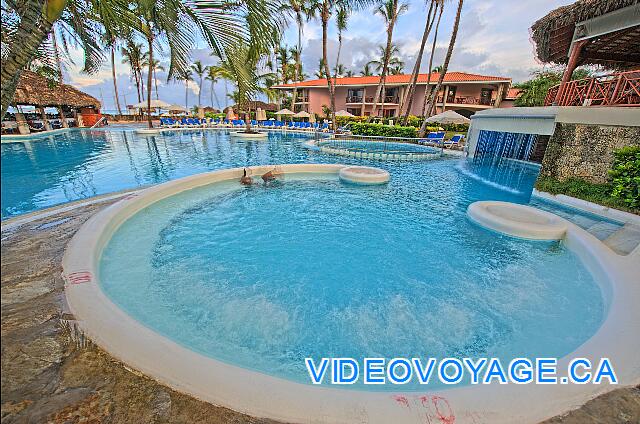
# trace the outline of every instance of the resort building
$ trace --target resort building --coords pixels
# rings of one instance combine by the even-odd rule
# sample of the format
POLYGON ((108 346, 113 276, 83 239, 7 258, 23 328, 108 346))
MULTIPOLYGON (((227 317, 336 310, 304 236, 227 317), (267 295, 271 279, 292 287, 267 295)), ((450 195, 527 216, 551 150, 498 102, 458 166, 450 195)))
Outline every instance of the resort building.
MULTIPOLYGON (((511 78, 498 76, 489 76, 455 71, 446 73, 442 87, 437 97, 436 113, 453 110, 465 116, 469 116, 480 110, 500 107, 511 84, 511 78)), ((335 110, 344 110, 356 116, 369 116, 372 110, 375 92, 380 80, 380 76, 362 76, 356 77, 335 78, 335 110)), ((273 88, 290 91, 297 86, 296 101, 294 107, 296 112, 302 110, 310 113, 323 114, 323 108, 331 105, 326 79, 316 79, 294 83, 278 85, 273 88)), ((400 101, 409 86, 411 74, 386 76, 385 98, 379 100, 376 111, 379 116, 393 117, 399 115, 400 101)), ((414 115, 421 115, 427 86, 435 87, 440 75, 434 72, 430 77, 427 73, 419 75, 415 94, 410 113, 414 115)))

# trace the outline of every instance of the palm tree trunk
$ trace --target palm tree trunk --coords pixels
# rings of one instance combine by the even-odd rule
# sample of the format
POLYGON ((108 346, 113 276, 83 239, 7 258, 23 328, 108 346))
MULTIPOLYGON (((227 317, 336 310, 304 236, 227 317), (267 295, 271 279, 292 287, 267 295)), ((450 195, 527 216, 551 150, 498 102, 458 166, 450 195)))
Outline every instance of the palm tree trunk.
POLYGON ((149 50, 148 52, 149 56, 148 60, 149 60, 147 80, 147 116, 148 126, 151 130, 153 127, 151 112, 152 89, 153 69, 153 36, 149 34, 148 39, 149 50))
POLYGON ((328 33, 329 7, 328 0, 323 1, 322 18, 323 58, 325 74, 329 90, 331 114, 332 130, 336 130, 335 113, 335 90, 334 81, 331 76, 328 64, 327 43, 328 33))
MULTIPOLYGON (((390 19, 387 30, 387 39, 383 61, 383 66, 379 83, 375 92, 374 97, 371 114, 369 120, 374 117, 377 111, 377 104, 381 95, 383 98, 383 109, 384 107, 384 93, 381 92, 384 88, 386 80, 386 75, 388 71, 388 65, 390 58, 392 43, 393 28, 395 23, 396 18, 395 16, 390 19)), ((395 0, 393 10, 396 11, 397 9, 397 0, 395 0)))
MULTIPOLYGON (((456 16, 450 41, 446 56, 439 77, 438 82, 435 88, 432 92, 429 99, 429 103, 427 107, 427 112, 430 116, 434 106, 434 100, 441 87, 448 68, 449 62, 452 55, 458 31, 460 18, 464 0, 459 0, 456 16)), ((424 137, 426 131, 427 121, 426 123, 427 114, 420 129, 419 137, 424 137)))
POLYGON ((189 109, 188 108, 188 80, 185 79, 185 108, 188 114, 189 109))
POLYGON ((122 115, 121 107, 120 105, 118 92, 116 72, 115 57, 115 46, 116 45, 112 44, 111 49, 111 57, 112 75, 115 97, 116 107, 119 115, 122 115))
MULTIPOLYGON (((298 21, 298 40, 296 61, 294 73, 294 84, 297 84, 299 76, 300 62, 301 58, 302 40, 301 42, 302 35, 302 31, 301 18, 298 21)), ((295 111, 295 104, 297 97, 297 87, 294 85, 292 93, 292 111, 296 112, 295 111)))
POLYGON ((444 7, 442 5, 438 18, 435 29, 430 56, 428 68, 428 77, 424 95, 423 103, 421 111, 421 115, 426 119, 426 108, 428 100, 433 89, 430 86, 432 70, 434 56, 440 22, 444 7))
POLYGON ((1 118, 3 119, 7 109, 13 100, 22 71, 33 58, 38 48, 47 37, 54 23, 60 16, 67 5, 68 0, 57 0, 37 1, 33 0, 25 2, 23 14, 12 45, 6 57, 2 59, 1 80, 1 118))
POLYGON ((400 103, 400 110, 401 114, 404 112, 402 121, 404 126, 408 123, 408 118, 413 103, 415 91, 423 54, 426 43, 435 19, 435 11, 433 9, 434 3, 437 9, 438 5, 435 0, 431 0, 423 34, 420 47, 413 70, 411 75, 409 87, 407 89, 400 103))
POLYGON ((198 102, 198 106, 200 109, 201 105, 201 101, 202 85, 203 79, 204 78, 200 77, 199 81, 199 85, 198 102))
POLYGON ((156 100, 159 100, 159 96, 157 80, 157 72, 155 68, 154 68, 153 72, 154 78, 154 82, 156 94, 156 100))

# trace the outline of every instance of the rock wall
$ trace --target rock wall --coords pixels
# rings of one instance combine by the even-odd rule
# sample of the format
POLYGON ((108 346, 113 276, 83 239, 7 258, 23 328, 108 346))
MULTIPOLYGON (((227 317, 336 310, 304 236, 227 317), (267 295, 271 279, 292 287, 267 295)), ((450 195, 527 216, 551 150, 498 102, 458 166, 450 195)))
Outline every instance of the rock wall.
POLYGON ((567 123, 556 123, 555 131, 549 140, 543 160, 540 176, 547 177, 552 177, 561 181, 576 177, 594 183, 605 183, 608 179, 608 171, 611 167, 613 160, 613 151, 622 147, 632 145, 640 145, 640 127, 595 125, 567 123))

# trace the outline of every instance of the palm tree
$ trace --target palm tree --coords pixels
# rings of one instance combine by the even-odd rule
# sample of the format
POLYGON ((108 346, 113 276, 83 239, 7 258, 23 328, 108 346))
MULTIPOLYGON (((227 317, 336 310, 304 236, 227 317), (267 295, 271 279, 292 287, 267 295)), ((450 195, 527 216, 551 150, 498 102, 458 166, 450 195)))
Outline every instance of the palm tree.
POLYGON ((340 56, 342 45, 342 33, 346 30, 347 26, 348 17, 349 17, 347 9, 343 5, 339 5, 336 14, 336 24, 338 32, 338 49, 336 58, 335 73, 335 79, 340 75, 344 74, 344 66, 340 64, 340 56))
POLYGON ((325 68, 324 63, 324 59, 320 58, 319 60, 318 69, 315 73, 315 75, 318 79, 322 79, 326 78, 325 68))
POLYGON ((372 76, 373 74, 372 70, 371 69, 371 62, 370 62, 363 64, 363 68, 360 72, 360 75, 363 76, 372 76))
POLYGON ((308 9, 313 16, 317 11, 321 20, 322 32, 322 54, 324 74, 326 77, 330 98, 330 105, 332 126, 335 128, 336 123, 335 116, 335 82, 331 75, 328 63, 328 28, 330 19, 335 8, 339 6, 347 10, 356 10, 373 3, 373 0, 315 0, 308 9))
POLYGON ((344 76, 347 77, 353 77, 354 75, 354 71, 352 70, 347 70, 344 72, 344 76))
MULTIPOLYGON (((384 65, 384 57, 386 53, 385 46, 381 45, 377 47, 378 49, 380 59, 375 59, 370 61, 367 65, 373 66, 376 72, 381 75, 384 65)), ((391 46, 390 57, 388 62, 388 66, 397 65, 403 63, 396 55, 399 54, 399 49, 393 42, 391 46)))
POLYGON ((123 58, 121 63, 128 64, 131 70, 133 79, 134 79, 136 86, 136 91, 138 102, 142 102, 142 95, 143 91, 141 87, 142 81, 142 67, 146 57, 142 49, 143 48, 142 44, 133 42, 134 41, 129 40, 124 48, 122 46, 121 53, 123 58))
POLYGON ((431 77, 435 69, 438 69, 439 67, 432 69, 433 64, 433 60, 435 52, 438 35, 439 27, 444 7, 442 3, 435 28, 434 36, 431 49, 429 62, 428 67, 429 71, 427 80, 427 84, 425 86, 425 90, 422 108, 421 111, 421 116, 426 117, 426 113, 427 99, 431 96, 431 91, 429 91, 429 95, 427 94, 427 90, 434 90, 430 87, 431 81, 431 77))
POLYGON ((404 63, 402 62, 397 62, 399 63, 394 63, 393 65, 389 67, 389 71, 391 75, 399 75, 403 73, 404 71, 404 63))
POLYGON ((425 115, 425 119, 423 122, 419 132, 419 137, 424 137, 426 132, 427 122, 426 118, 431 115, 434 108, 435 98, 441 87, 448 68, 449 62, 452 55, 456 39, 464 0, 459 0, 452 32, 448 48, 442 68, 440 70, 438 81, 434 89, 429 96, 429 101, 425 115))
MULTIPOLYGON (((294 69, 293 81, 298 81, 299 77, 299 72, 301 68, 302 42, 302 35, 305 16, 307 16, 306 4, 306 0, 285 0, 280 7, 280 11, 288 14, 293 17, 297 25, 297 34, 298 36, 297 45, 294 51, 295 66, 294 69)), ((295 105, 297 94, 297 87, 294 85, 292 93, 292 99, 291 103, 293 108, 295 105)))
POLYGON ((439 16, 441 16, 444 4, 444 0, 429 0, 429 8, 425 22, 425 25, 420 46, 412 72, 409 85, 406 90, 400 103, 400 114, 404 111, 403 124, 406 125, 408 121, 408 117, 413 103, 415 91, 425 47, 427 41, 435 20, 439 8, 440 10, 439 16))
POLYGON ((376 7, 375 13, 382 16, 386 24, 387 40, 384 52, 381 76, 378 86, 374 94, 374 97, 370 119, 376 115, 377 102, 382 96, 382 111, 384 111, 385 89, 386 91, 385 85, 389 64, 392 54, 392 45, 393 31, 398 18, 402 14, 408 10, 408 5, 404 3, 400 3, 399 0, 387 0, 377 8, 376 7))
POLYGON ((443 72, 441 71, 445 68, 442 66, 437 66, 433 68, 431 72, 434 73, 438 73, 443 72))
MULTIPOLYGON (((154 86, 156 93, 156 99, 159 99, 158 84, 157 75, 157 71, 166 71, 165 67, 160 64, 160 60, 156 59, 154 59, 151 64, 151 66, 153 74, 154 86)), ((149 66, 148 59, 146 56, 145 58, 142 62, 142 67, 147 67, 149 66)))
POLYGON ((154 83, 156 94, 156 100, 159 100, 158 82, 157 73, 159 71, 166 71, 166 68, 162 65, 161 65, 159 60, 153 60, 152 65, 153 71, 154 83))
POLYGON ((285 46, 280 46, 276 53, 276 60, 280 68, 281 82, 287 84, 290 80, 289 76, 290 74, 289 68, 291 59, 290 56, 290 49, 285 46))
MULTIPOLYGON (((2 118, 15 94, 15 90, 22 71, 34 58, 56 22, 64 22, 67 29, 84 49, 84 72, 95 73, 104 59, 98 40, 104 28, 112 22, 120 22, 145 38, 150 46, 149 63, 153 63, 153 43, 158 42, 168 45, 170 62, 168 74, 172 77, 188 66, 189 49, 195 44, 196 38, 202 36, 218 57, 227 57, 226 51, 238 43, 251 41, 254 45, 273 46, 281 27, 278 17, 276 1, 248 0, 241 2, 213 2, 209 0, 167 0, 160 2, 137 0, 130 2, 118 0, 60 0, 38 1, 31 0, 24 2, 3 2, 3 7, 1 91, 1 112, 2 118), (11 14, 19 19, 4 20, 5 14, 11 14)), ((229 59, 236 68, 241 65, 236 58, 229 59)), ((148 90, 152 82, 148 79, 148 90)))
POLYGON ((198 104, 198 107, 202 106, 201 105, 201 101, 202 85, 204 76, 207 71, 206 67, 204 66, 203 66, 202 62, 198 60, 191 65, 191 70, 198 76, 199 80, 198 104))
POLYGON ((215 97, 215 103, 218 109, 222 110, 218 97, 215 91, 215 85, 221 77, 221 71, 219 67, 215 66, 208 66, 207 71, 206 80, 210 81, 211 87, 210 86, 211 94, 211 102, 213 107, 214 101, 215 97))
POLYGON ((188 85, 189 81, 193 81, 193 77, 192 72, 190 69, 187 68, 180 71, 179 71, 175 77, 175 79, 180 81, 184 81, 185 87, 185 107, 188 111, 188 85))
POLYGON ((346 72, 346 69, 344 65, 342 64, 337 64, 335 68, 334 69, 334 78, 342 77, 345 76, 346 72))

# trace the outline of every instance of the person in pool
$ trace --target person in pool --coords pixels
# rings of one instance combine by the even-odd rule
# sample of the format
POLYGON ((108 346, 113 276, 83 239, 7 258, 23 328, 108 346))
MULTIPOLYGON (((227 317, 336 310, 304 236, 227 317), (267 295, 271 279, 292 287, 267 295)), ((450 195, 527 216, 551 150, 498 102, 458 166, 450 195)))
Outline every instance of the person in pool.
POLYGON ((243 170, 243 175, 240 180, 240 183, 243 185, 251 185, 253 182, 252 178, 247 175, 247 171, 245 167, 243 170))

